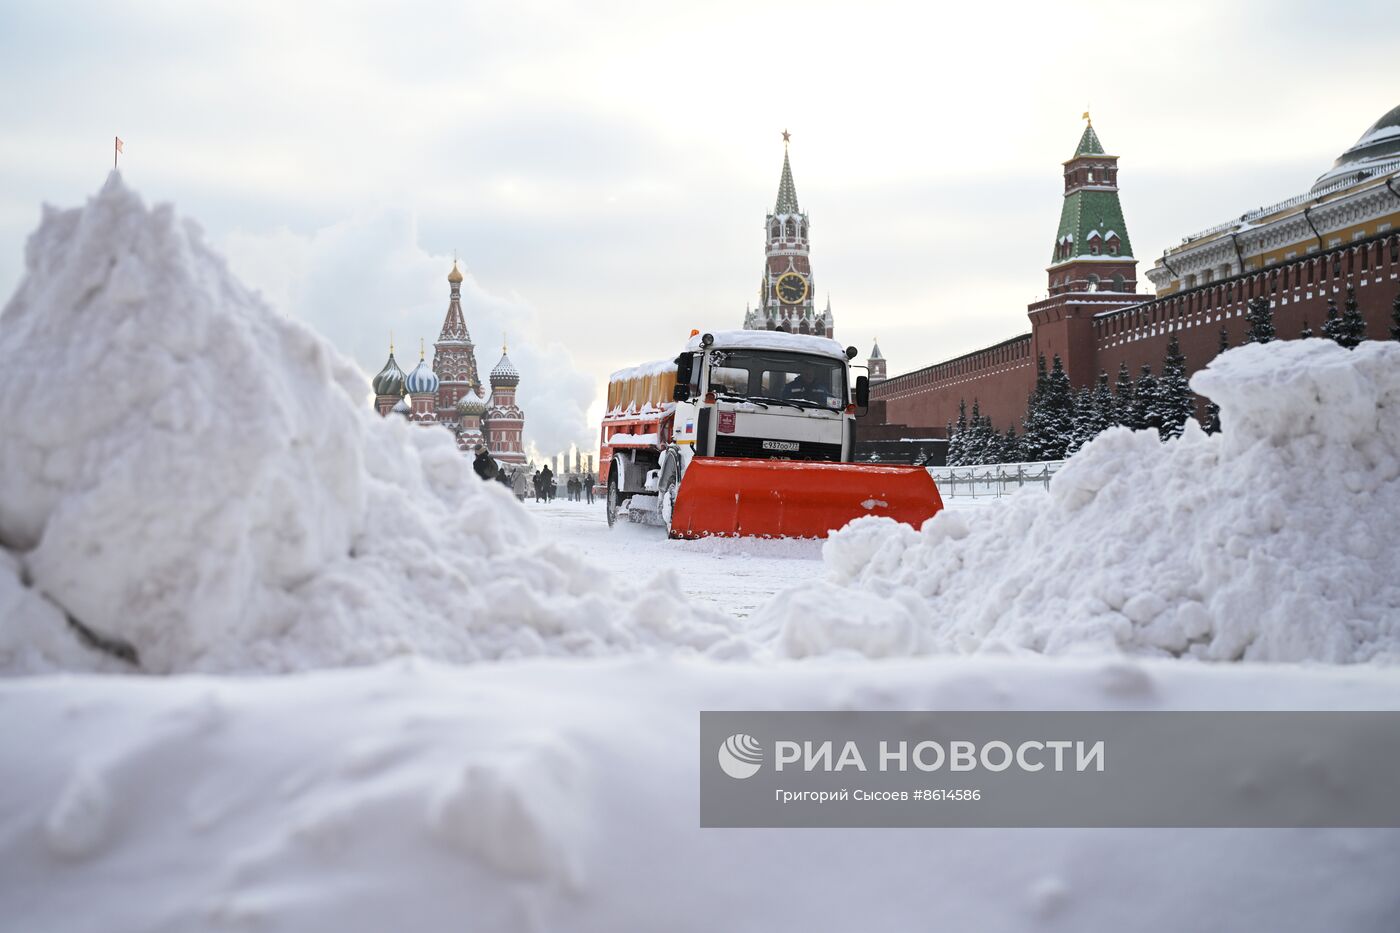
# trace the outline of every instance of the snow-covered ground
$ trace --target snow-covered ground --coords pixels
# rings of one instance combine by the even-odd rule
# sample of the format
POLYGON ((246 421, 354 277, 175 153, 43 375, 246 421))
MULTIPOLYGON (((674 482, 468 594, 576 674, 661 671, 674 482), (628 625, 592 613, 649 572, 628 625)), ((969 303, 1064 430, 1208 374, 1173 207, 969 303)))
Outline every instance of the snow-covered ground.
POLYGON ((1076 454, 1050 487, 999 500, 956 500, 921 531, 865 518, 826 542, 727 540, 675 542, 642 525, 607 529, 601 505, 516 503, 499 485, 479 483, 445 432, 370 414, 363 381, 329 345, 250 295, 171 208, 149 209, 115 177, 83 210, 48 212, 26 250, 27 275, 0 324, 0 671, 0 717, 0 903, 6 929, 70 931, 238 929, 727 930, 827 929, 1395 931, 1400 834, 1393 831, 701 831, 696 809, 700 709, 1395 709, 1400 706, 1399 619, 1400 347, 1371 342, 1350 353, 1322 340, 1248 347, 1226 353, 1193 383, 1221 403, 1225 434, 1163 443, 1147 433, 1109 432, 1076 454))
MULTIPOLYGON (((566 551, 584 556, 611 576, 622 589, 643 586, 655 570, 670 570, 687 598, 742 620, 778 593, 816 581, 824 574, 821 540, 702 539, 693 541, 669 540, 658 527, 622 522, 610 530, 607 526, 601 499, 589 504, 557 499, 551 503, 535 503, 532 498, 525 503, 526 511, 539 522, 544 536, 566 551)), ((979 510, 998 503, 996 497, 959 497, 944 504, 951 511, 979 510)))
POLYGON ((822 573, 821 542, 808 540, 706 539, 693 541, 669 540, 660 528, 625 521, 608 528, 601 499, 591 505, 556 499, 553 503, 525 502, 526 511, 538 520, 545 537, 562 549, 585 557, 594 565, 608 573, 622 590, 645 587, 656 572, 672 572, 682 592, 691 599, 742 620, 781 590, 813 581, 822 573))
POLYGON ((1001 657, 756 663, 632 656, 608 659, 535 659, 456 666, 417 661, 271 677, 41 677, 0 682, 0 787, 0 893, 5 929, 19 931, 382 931, 387 930, 596 931, 950 930, 1180 933, 1185 930, 1392 933, 1400 905, 1400 832, 1375 830, 717 830, 698 827, 698 711, 706 709, 1396 709, 1400 702, 1395 675, 1377 667, 1215 666, 1177 661, 1001 657))

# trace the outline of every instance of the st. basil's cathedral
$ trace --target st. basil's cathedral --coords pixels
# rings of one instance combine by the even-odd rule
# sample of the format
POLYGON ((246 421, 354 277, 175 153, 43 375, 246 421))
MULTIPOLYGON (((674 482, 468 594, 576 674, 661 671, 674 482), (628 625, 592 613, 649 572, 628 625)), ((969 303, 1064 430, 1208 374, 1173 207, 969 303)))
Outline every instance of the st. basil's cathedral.
POLYGON ((454 433, 460 450, 469 453, 479 444, 485 444, 493 457, 501 463, 523 465, 527 462, 523 447, 524 415, 514 396, 521 377, 502 345, 502 356, 490 374, 490 395, 483 394, 473 344, 461 307, 460 290, 464 278, 455 261, 448 277, 450 300, 441 333, 435 343, 433 364, 429 366, 420 347, 420 362, 405 375, 396 361, 392 344, 386 364, 374 378, 375 407, 381 416, 396 413, 415 423, 444 426, 454 433))

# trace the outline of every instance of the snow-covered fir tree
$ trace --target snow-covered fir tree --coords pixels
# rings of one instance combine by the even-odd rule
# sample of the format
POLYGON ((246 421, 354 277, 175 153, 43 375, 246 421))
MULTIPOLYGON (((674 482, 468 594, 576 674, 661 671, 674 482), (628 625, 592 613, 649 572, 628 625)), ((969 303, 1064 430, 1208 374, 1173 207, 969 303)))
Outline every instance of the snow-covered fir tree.
POLYGON ((1137 430, 1154 429, 1160 431, 1164 419, 1161 403, 1159 382, 1152 374, 1150 366, 1144 364, 1135 386, 1132 422, 1129 426, 1137 430))
POLYGON ((1066 456, 1071 456, 1097 434, 1095 422, 1092 391, 1086 387, 1074 392, 1073 417, 1070 437, 1066 450, 1066 456))
POLYGON ((1267 343, 1275 340, 1277 336, 1273 319, 1273 312, 1268 297, 1260 296, 1248 302, 1246 315, 1249 326, 1244 343, 1267 343))
POLYGON ((1348 285, 1344 311, 1341 317, 1339 332, 1338 343, 1346 348, 1354 348, 1366 339, 1366 321, 1360 311, 1353 286, 1348 285))
MULTIPOLYGON (((1217 433, 1220 429, 1220 408, 1213 400, 1208 400, 1205 409, 1206 422, 1204 428, 1207 433, 1217 433)), ((1217 355, 1222 354, 1229 350, 1229 337, 1227 327, 1222 324, 1219 333, 1219 339, 1217 355)))
POLYGON ((1014 425, 1008 427, 1002 439, 1002 454, 1000 462, 1007 463, 1023 462, 1020 441, 1014 425))
POLYGON ((1114 397, 1109 384, 1107 372, 1101 371, 1094 388, 1081 390, 1076 400, 1076 414, 1071 453, 1079 449, 1105 430, 1116 424, 1116 409, 1114 397))
POLYGON ((1114 388, 1114 411, 1113 424, 1132 427, 1135 387, 1126 362, 1122 361, 1120 365, 1114 388))
POLYGON ((1322 335, 1327 338, 1340 343, 1342 334, 1342 327, 1341 318, 1334 298, 1330 297, 1327 300, 1327 308, 1325 320, 1322 326, 1322 335))
POLYGON ((959 466, 963 464, 963 451, 968 424, 967 420, 966 401, 960 399, 958 420, 949 433, 949 440, 946 461, 947 466, 959 466))
POLYGON ((1096 416, 1103 426, 1102 431, 1117 424, 1116 415, 1116 405, 1112 389, 1110 386, 1108 374, 1101 369, 1093 392, 1096 416))
POLYGON ((1054 355, 1051 371, 1048 377, 1045 404, 1045 423, 1044 452, 1046 460, 1057 460, 1066 457, 1074 427, 1074 394, 1060 356, 1054 355))
POLYGON ((1392 304, 1392 321, 1390 327, 1390 332, 1392 340, 1400 341, 1400 292, 1398 292, 1392 304))
POLYGON ((1218 433, 1221 429, 1220 414, 1220 410, 1218 405, 1212 401, 1207 403, 1206 410, 1206 422, 1203 429, 1210 434, 1218 433))
POLYGON ((1028 399, 1026 416, 1023 420, 1020 450, 1022 458, 1027 462, 1051 459, 1045 455, 1044 441, 1045 427, 1044 400, 1047 392, 1048 376, 1045 357, 1042 353, 1037 360, 1037 372, 1035 388, 1028 399))
POLYGON ((966 439, 963 446, 962 455, 962 463, 966 465, 976 465, 988 462, 987 435, 983 417, 980 411, 980 403, 975 397, 970 417, 966 439))
POLYGON ((992 464, 1004 462, 1004 455, 1002 441, 1002 435, 995 429, 989 416, 982 416, 976 429, 979 458, 977 462, 981 464, 992 464))
POLYGON ((1163 439, 1178 437, 1182 433, 1185 424, 1194 414, 1195 404, 1186 373, 1186 362, 1177 338, 1174 333, 1169 342, 1163 366, 1163 374, 1157 385, 1161 418, 1160 432, 1163 439))

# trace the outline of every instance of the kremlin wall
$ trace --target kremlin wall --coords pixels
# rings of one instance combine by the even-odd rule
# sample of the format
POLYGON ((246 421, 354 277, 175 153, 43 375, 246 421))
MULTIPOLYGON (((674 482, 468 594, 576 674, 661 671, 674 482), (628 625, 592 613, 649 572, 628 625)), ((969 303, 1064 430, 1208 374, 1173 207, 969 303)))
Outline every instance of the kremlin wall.
POLYGON ((998 430, 1020 425, 1035 381, 1037 357, 1061 357, 1073 387, 1091 386, 1101 371, 1113 376, 1123 362, 1135 377, 1144 365, 1159 373, 1171 334, 1178 338, 1190 373, 1205 366, 1220 350, 1223 331, 1230 347, 1242 342, 1247 331, 1246 304, 1256 296, 1268 296, 1280 339, 1296 338, 1308 326, 1320 333, 1330 298, 1341 308, 1351 288, 1366 320, 1370 339, 1387 339, 1400 284, 1400 106, 1380 117, 1307 191, 1190 236, 1155 260, 1146 274, 1156 295, 1137 294, 1137 265, 1118 198, 1118 157, 1106 153, 1091 122, 1064 168, 1064 202, 1047 269, 1048 295, 1028 307, 1030 332, 883 381, 872 379, 871 410, 860 422, 861 438, 944 437, 946 426, 957 418, 959 403, 976 401, 998 430))

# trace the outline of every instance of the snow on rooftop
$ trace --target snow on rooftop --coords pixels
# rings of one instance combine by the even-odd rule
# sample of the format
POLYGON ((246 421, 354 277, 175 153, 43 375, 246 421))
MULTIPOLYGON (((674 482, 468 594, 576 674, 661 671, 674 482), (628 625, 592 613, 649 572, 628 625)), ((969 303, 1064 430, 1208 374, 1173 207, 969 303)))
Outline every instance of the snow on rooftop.
POLYGON ((674 359, 662 359, 636 365, 614 371, 609 377, 609 381, 612 382, 667 373, 675 373, 677 364, 674 359))
MULTIPOLYGON (((726 330, 712 332, 715 349, 756 349, 806 353, 845 358, 845 349, 832 339, 822 336, 791 334, 780 331, 758 330, 726 330)), ((700 349, 701 334, 688 340, 686 350, 700 349)))

